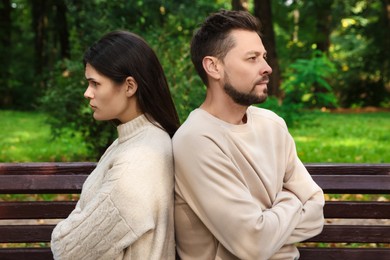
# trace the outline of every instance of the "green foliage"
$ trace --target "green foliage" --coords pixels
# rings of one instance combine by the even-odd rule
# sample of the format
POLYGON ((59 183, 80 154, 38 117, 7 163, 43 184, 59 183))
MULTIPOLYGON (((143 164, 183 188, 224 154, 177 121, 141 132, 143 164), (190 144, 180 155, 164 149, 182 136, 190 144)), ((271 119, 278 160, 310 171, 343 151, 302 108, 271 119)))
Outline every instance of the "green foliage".
POLYGON ((333 90, 327 81, 336 71, 333 63, 325 55, 318 51, 314 51, 311 59, 299 59, 297 60, 289 66, 285 75, 285 79, 281 86, 281 87, 285 92, 285 103, 302 103, 306 107, 310 108, 317 107, 332 107, 336 106, 336 98, 333 93, 333 90))
MULTIPOLYGON (((12 0, 11 24, 0 29, 0 36, 8 35, 7 27, 11 28, 10 47, 0 45, 0 52, 3 68, 0 80, 0 107, 12 109, 35 109, 39 106, 50 115, 48 119, 52 127, 54 136, 59 136, 70 131, 81 134, 97 157, 115 137, 115 128, 109 123, 95 123, 82 95, 86 86, 83 82, 83 71, 81 60, 84 50, 108 31, 123 29, 135 32, 145 38, 156 51, 164 68, 181 121, 184 121, 189 113, 202 102, 205 90, 191 63, 189 53, 189 43, 194 29, 210 13, 222 8, 231 9, 231 0, 200 0, 195 2, 188 0, 139 0, 121 1, 99 0, 84 1, 66 0, 46 1, 12 0), (57 19, 58 3, 63 3, 66 7, 66 27, 69 33, 69 50, 70 56, 65 59, 60 55, 59 25, 57 19), (33 7, 44 10, 42 39, 45 47, 41 53, 37 53, 33 21, 33 7), (38 73, 36 66, 39 55, 44 60, 44 66, 38 73)), ((284 76, 283 83, 286 88, 286 98, 282 100, 270 100, 262 105, 270 107, 284 117, 289 125, 293 126, 300 116, 300 107, 341 106, 390 106, 390 58, 388 20, 384 1, 345 0, 307 1, 293 1, 277 0, 272 2, 272 13, 276 37, 278 60, 284 76), (338 69, 338 73, 330 72, 332 66, 323 55, 310 56, 319 43, 330 38, 330 46, 327 55, 338 69), (323 30, 318 25, 325 25, 331 31, 323 30), (321 18, 329 14, 329 23, 321 18)), ((248 1, 252 10, 254 1, 248 1)))
POLYGON ((11 10, 11 24, 6 26, 11 28, 1 28, 0 33, 4 33, 4 30, 11 29, 11 34, 8 39, 11 46, 4 45, 2 40, 0 44, 0 59, 2 66, 2 70, 0 78, 0 107, 5 108, 10 108, 24 110, 34 108, 38 96, 42 93, 42 89, 39 85, 35 86, 35 83, 40 81, 40 77, 34 73, 33 61, 34 55, 34 48, 26 48, 26 46, 34 46, 33 37, 33 33, 31 29, 31 15, 29 11, 29 4, 23 0, 12 1, 14 6, 11 10))
POLYGON ((116 129, 112 124, 105 122, 95 122, 83 94, 86 88, 83 74, 84 70, 81 63, 84 50, 103 35, 109 31, 120 29, 132 31, 142 36, 156 52, 164 68, 174 101, 176 105, 181 121, 185 119, 189 112, 199 105, 204 96, 204 87, 194 70, 189 55, 189 44, 193 31, 197 25, 196 21, 201 21, 208 13, 213 11, 220 5, 212 1, 199 1, 196 11, 187 7, 193 3, 189 0, 175 1, 131 1, 125 2, 94 0, 95 1, 79 2, 68 1, 70 33, 70 42, 73 46, 70 60, 60 60, 50 74, 45 94, 40 100, 41 107, 49 116, 48 122, 52 127, 54 136, 59 137, 64 132, 74 131, 81 134, 96 158, 98 158, 107 147, 116 137, 116 129))
POLYGON ((91 112, 88 106, 88 101, 82 96, 85 89, 85 84, 83 78, 83 67, 81 62, 77 62, 66 60, 61 64, 58 64, 55 70, 52 71, 53 75, 48 83, 48 89, 45 94, 41 99, 41 110, 49 116, 46 121, 51 127, 51 133, 55 140, 62 135, 70 135, 81 134, 91 155, 95 158, 99 157, 110 144, 116 136, 116 129, 113 124, 106 122, 98 122, 93 119, 91 112))
POLYGON ((340 105, 344 107, 356 106, 360 107, 369 106, 374 106, 390 104, 390 48, 390 30, 385 1, 365 1, 361 0, 349 1, 343 1, 339 0, 337 4, 339 9, 336 9, 338 15, 342 16, 338 25, 331 38, 333 45, 331 49, 331 54, 334 60, 341 69, 341 73, 336 74, 333 82, 338 85, 336 89, 340 105), (340 10, 343 5, 345 7, 340 10))
POLYGON ((286 121, 287 126, 292 127, 296 124, 301 116, 303 111, 302 112, 303 105, 300 103, 284 102, 282 103, 281 101, 274 97, 268 97, 267 101, 257 106, 267 109, 268 109, 274 112, 284 119, 285 123, 286 121))

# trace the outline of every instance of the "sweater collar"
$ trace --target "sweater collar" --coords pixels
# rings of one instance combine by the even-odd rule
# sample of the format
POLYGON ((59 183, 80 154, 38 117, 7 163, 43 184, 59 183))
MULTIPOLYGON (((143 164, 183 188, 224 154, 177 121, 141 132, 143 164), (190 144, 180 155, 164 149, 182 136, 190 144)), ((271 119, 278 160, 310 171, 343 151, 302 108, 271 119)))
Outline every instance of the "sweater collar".
POLYGON ((231 124, 216 117, 212 115, 203 109, 197 108, 194 112, 203 114, 205 116, 212 122, 213 122, 221 127, 229 129, 232 131, 237 132, 241 132, 252 131, 252 115, 251 113, 253 108, 251 106, 246 110, 247 121, 246 123, 237 125, 233 124, 231 124))
POLYGON ((148 121, 147 117, 143 114, 126 123, 118 125, 117 127, 118 135, 118 142, 121 143, 135 136, 142 131, 146 126, 150 124, 149 119, 148 121))

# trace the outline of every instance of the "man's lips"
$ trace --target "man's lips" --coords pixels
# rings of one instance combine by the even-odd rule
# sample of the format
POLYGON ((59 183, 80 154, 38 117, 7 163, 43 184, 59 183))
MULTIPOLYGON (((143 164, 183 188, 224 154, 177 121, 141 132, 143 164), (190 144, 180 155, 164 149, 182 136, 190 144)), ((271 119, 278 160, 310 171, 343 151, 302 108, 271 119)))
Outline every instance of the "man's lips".
POLYGON ((267 76, 263 76, 261 79, 256 82, 256 85, 267 84, 269 83, 269 77, 267 76))

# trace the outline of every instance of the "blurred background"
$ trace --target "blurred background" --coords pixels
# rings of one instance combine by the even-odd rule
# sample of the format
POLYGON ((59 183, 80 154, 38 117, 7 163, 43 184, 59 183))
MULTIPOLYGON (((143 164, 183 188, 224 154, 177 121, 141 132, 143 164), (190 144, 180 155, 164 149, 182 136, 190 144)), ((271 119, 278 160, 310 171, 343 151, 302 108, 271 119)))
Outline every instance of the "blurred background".
POLYGON ((203 99, 205 90, 192 65, 189 55, 189 44, 193 32, 209 13, 222 9, 248 10, 262 22, 263 42, 268 52, 268 60, 273 70, 270 85, 270 98, 262 106, 273 110, 285 119, 297 144, 298 153, 304 162, 390 162, 390 0, 384 0, 212 0, 134 0, 124 1, 102 0, 79 1, 75 0, 0 0, 0 162, 51 161, 80 161, 97 160, 101 154, 116 137, 116 128, 108 122, 95 122, 83 96, 87 83, 84 78, 82 59, 85 49, 110 30, 122 29, 134 32, 146 39, 156 52, 164 68, 181 121, 185 120, 190 111, 199 106, 203 99))

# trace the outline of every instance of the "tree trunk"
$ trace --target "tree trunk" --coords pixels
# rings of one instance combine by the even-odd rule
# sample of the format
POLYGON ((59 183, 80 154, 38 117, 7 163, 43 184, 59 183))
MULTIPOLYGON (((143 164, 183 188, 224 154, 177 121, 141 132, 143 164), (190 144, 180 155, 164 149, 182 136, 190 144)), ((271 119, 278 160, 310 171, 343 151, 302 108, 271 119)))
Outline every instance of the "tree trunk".
POLYGON ((268 94, 278 97, 280 96, 280 77, 281 79, 280 71, 276 49, 275 35, 273 27, 272 17, 272 13, 271 0, 254 0, 254 15, 260 19, 262 25, 262 29, 261 33, 263 34, 262 39, 264 45, 267 51, 268 62, 271 67, 273 71, 270 77, 269 89, 268 94))
POLYGON ((67 12, 67 8, 63 0, 58 0, 54 3, 56 7, 56 13, 55 17, 59 39, 61 50, 61 59, 67 58, 71 58, 70 57, 69 34, 67 24, 66 14, 67 12))
POLYGON ((232 0, 232 8, 233 10, 237 10, 248 11, 248 0, 232 0))
POLYGON ((384 27, 384 32, 387 32, 383 38, 383 43, 382 47, 385 53, 382 65, 382 75, 383 83, 384 87, 388 94, 390 91, 390 53, 389 49, 390 43, 390 39, 389 35, 390 29, 390 0, 382 0, 383 13, 384 27))
POLYGON ((6 107, 12 104, 12 96, 10 92, 10 86, 8 85, 8 81, 10 76, 10 72, 11 54, 10 56, 11 40, 12 23, 11 18, 11 4, 10 0, 1 0, 0 5, 0 63, 2 67, 0 71, 0 107, 6 107))
POLYGON ((30 0, 31 5, 32 17, 32 24, 34 35, 35 59, 35 72, 37 75, 41 75, 47 59, 44 46, 46 37, 46 29, 48 20, 47 13, 47 4, 46 6, 47 1, 43 0, 30 0))
POLYGON ((316 34, 316 41, 317 49, 325 53, 328 53, 330 45, 331 23, 332 18, 331 13, 332 12, 331 8, 333 1, 334 0, 322 0, 320 1, 316 1, 314 5, 315 9, 314 11, 317 13, 316 34))

